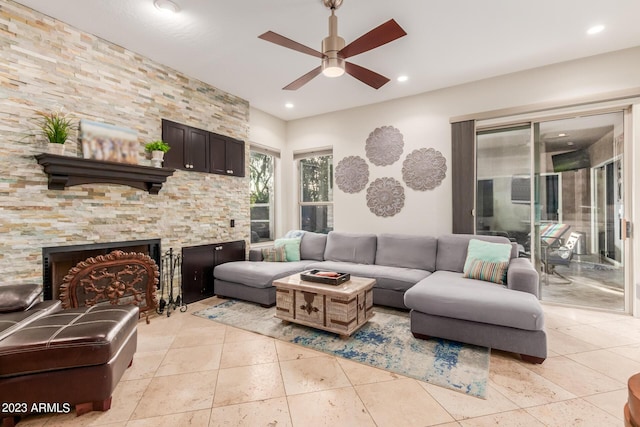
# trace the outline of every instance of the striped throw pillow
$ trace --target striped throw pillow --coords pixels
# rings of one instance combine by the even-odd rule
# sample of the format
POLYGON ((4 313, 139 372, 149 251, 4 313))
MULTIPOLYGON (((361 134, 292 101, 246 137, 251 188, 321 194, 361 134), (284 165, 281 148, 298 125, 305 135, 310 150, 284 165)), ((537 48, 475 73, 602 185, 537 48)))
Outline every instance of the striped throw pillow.
POLYGON ((281 246, 282 247, 264 248, 262 250, 263 261, 272 262, 287 262, 286 256, 285 247, 281 246))
POLYGON ((497 283, 498 284, 505 284, 506 280, 506 275, 509 262, 491 262, 473 259, 470 266, 465 272, 463 277, 468 278, 497 283))

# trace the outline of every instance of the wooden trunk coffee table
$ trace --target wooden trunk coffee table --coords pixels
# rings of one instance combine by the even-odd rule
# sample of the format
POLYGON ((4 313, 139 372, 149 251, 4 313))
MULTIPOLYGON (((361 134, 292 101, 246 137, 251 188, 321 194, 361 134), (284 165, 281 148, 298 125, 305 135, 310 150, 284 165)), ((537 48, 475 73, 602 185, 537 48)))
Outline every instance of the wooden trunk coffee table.
POLYGON ((373 308, 373 287, 376 283, 374 279, 350 276, 350 280, 339 285, 333 285, 304 281, 300 277, 300 273, 272 281, 276 291, 276 317, 288 322, 296 323, 339 334, 343 336, 349 336, 363 325, 374 315, 373 308))

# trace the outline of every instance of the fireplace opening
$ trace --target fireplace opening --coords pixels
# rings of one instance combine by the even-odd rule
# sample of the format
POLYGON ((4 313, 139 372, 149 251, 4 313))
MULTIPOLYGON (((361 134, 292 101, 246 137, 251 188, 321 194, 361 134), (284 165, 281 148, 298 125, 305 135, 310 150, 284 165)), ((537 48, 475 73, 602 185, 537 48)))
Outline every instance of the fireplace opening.
POLYGON ((114 250, 120 250, 126 252, 142 253, 152 258, 157 263, 159 270, 161 267, 161 239, 152 239, 150 240, 143 240, 119 242, 112 242, 66 246, 46 247, 42 249, 43 257, 43 296, 44 300, 55 300, 59 298, 59 288, 70 269, 76 266, 76 264, 89 258, 108 254, 114 250))

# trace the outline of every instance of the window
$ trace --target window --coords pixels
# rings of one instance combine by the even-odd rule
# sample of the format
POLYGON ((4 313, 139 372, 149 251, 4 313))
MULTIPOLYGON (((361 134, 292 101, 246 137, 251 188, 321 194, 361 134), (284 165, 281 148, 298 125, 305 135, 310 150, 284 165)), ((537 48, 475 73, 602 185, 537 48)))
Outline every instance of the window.
POLYGON ((333 229, 333 157, 331 151, 300 156, 298 165, 299 169, 300 207, 300 228, 303 230, 322 233, 327 233, 333 229))
POLYGON ((250 205, 251 227, 251 243, 270 241, 274 240, 275 232, 274 222, 275 218, 274 213, 274 181, 275 159, 278 155, 265 149, 256 148, 252 145, 250 156, 250 205))

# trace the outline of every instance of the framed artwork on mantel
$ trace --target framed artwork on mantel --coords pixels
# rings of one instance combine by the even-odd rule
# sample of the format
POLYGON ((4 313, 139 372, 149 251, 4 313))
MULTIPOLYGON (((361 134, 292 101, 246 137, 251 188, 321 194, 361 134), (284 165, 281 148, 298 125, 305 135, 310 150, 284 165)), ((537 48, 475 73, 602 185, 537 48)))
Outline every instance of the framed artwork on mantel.
POLYGON ((138 140, 136 131, 127 128, 96 122, 85 120, 80 120, 80 135, 83 157, 87 159, 92 159, 133 164, 138 164, 138 155, 140 147, 138 140))

